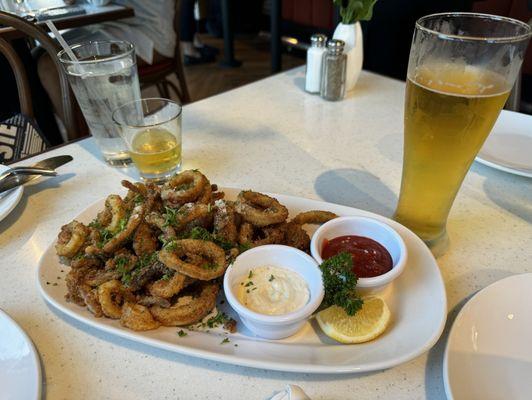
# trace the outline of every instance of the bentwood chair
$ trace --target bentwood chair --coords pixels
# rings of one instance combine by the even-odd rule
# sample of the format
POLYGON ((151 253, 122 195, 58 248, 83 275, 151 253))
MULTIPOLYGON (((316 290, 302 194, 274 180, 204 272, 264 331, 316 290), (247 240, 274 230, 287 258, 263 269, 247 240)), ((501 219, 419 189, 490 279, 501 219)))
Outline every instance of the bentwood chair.
MULTIPOLYGON (((63 123, 65 127, 68 139, 74 139, 79 137, 80 127, 84 125, 79 113, 74 113, 77 106, 74 99, 67 79, 56 55, 59 51, 58 44, 48 36, 46 32, 39 26, 15 15, 0 11, 0 25, 9 26, 23 33, 30 39, 37 42, 47 52, 58 72, 61 94, 63 113, 63 123)), ((33 106, 31 99, 31 91, 26 74, 26 70, 17 53, 7 40, 0 38, 0 51, 7 59, 13 71, 17 84, 21 109, 21 113, 31 118, 34 118, 33 106)))
POLYGON ((142 89, 155 85, 161 97, 170 98, 170 90, 171 88, 183 104, 190 102, 190 97, 184 72, 180 43, 180 1, 176 0, 175 4, 174 27, 176 38, 176 44, 173 58, 165 58, 159 62, 151 65, 147 65, 139 66, 138 70, 140 83, 142 89), (178 86, 168 79, 172 74, 176 75, 178 86))

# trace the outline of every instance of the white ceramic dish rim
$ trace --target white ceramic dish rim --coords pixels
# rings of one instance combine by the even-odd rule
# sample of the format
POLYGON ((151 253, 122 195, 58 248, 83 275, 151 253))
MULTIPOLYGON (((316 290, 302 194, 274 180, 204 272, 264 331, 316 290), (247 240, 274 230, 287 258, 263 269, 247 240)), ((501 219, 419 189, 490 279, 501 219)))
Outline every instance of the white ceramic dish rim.
POLYGON ((365 278, 358 278, 358 286, 362 288, 372 288, 386 285, 401 275, 405 267, 407 258, 407 249, 404 241, 397 231, 390 226, 382 222, 375 218, 360 216, 344 216, 327 222, 318 228, 312 237, 310 246, 312 255, 320 265, 323 261, 318 246, 318 237, 328 230, 332 226, 342 224, 348 222, 369 221, 378 225, 392 235, 400 249, 400 256, 396 263, 393 266, 391 270, 384 274, 375 277, 365 278))
MULTIPOLYGON (((479 163, 504 172, 525 177, 532 178, 532 169, 526 169, 515 166, 506 160, 496 158, 485 152, 484 153, 482 147, 475 159, 479 163)), ((502 110, 499 118, 509 118, 526 119, 528 118, 532 120, 532 117, 517 112, 506 110, 502 110)), ((497 135, 497 128, 497 122, 490 136, 497 135)), ((504 134, 500 134, 502 137, 504 134)))
MULTIPOLYGON (((23 193, 23 185, 11 190, 11 193, 7 194, 0 198, 0 208, 4 202, 8 204, 7 205, 4 210, 0 211, 0 221, 7 217, 11 212, 17 205, 19 203, 23 193)), ((1 173, 10 168, 10 167, 0 164, 0 173, 1 173)))
POLYGON ((497 286, 503 284, 508 280, 514 279, 519 276, 526 275, 532 275, 531 273, 520 274, 512 275, 494 282, 491 284, 476 292, 466 303, 462 308, 454 320, 445 346, 443 364, 443 373, 444 389, 448 400, 452 400, 455 398, 452 394, 451 382, 449 380, 449 359, 450 345, 452 338, 456 333, 457 325, 465 313, 469 311, 476 299, 486 291, 490 290, 497 286))
MULTIPOLYGON (((229 354, 216 353, 206 350, 184 346, 177 343, 172 343, 144 336, 140 339, 134 332, 99 323, 92 318, 88 318, 64 306, 47 293, 39 278, 41 270, 45 268, 42 257, 36 275, 37 284, 40 294, 49 304, 70 317, 107 333, 139 343, 190 356, 198 357, 208 360, 233 364, 248 367, 288 372, 296 372, 322 374, 329 374, 334 373, 341 374, 366 372, 386 369, 409 361, 421 355, 433 347, 440 337, 445 325, 447 314, 447 301, 444 283, 439 269, 430 251, 420 239, 405 227, 403 227, 416 247, 434 260, 435 267, 433 271, 439 279, 441 295, 442 311, 441 320, 431 336, 420 346, 413 350, 391 359, 359 365, 321 365, 292 362, 279 362, 264 360, 256 361, 229 354)), ((367 211, 317 200, 307 199, 295 196, 266 193, 274 197, 281 196, 288 200, 295 201, 305 200, 313 203, 312 209, 316 209, 325 205, 331 205, 353 212, 373 217, 382 221, 388 221, 390 224, 400 226, 397 222, 367 211)), ((83 209, 79 214, 99 204, 103 204, 104 198, 83 209)), ((237 192, 241 189, 226 187, 220 189, 226 192, 237 192)), ((54 238, 49 247, 52 248, 55 242, 54 238)))
MULTIPOLYGON (((324 295, 323 284, 319 291, 313 295, 311 292, 309 301, 302 307, 290 313, 279 315, 267 315, 252 311, 240 303, 233 292, 233 288, 229 282, 233 270, 231 264, 225 274, 223 284, 226 297, 232 308, 240 315, 242 315, 247 319, 269 325, 283 325, 307 319, 320 305, 324 295)), ((296 253, 310 264, 314 266, 314 270, 308 269, 321 280, 321 273, 315 260, 307 254, 297 249, 288 246, 280 245, 265 245, 248 250, 243 255, 253 252, 268 252, 268 251, 280 253, 288 251, 296 253)), ((308 283, 308 279, 302 275, 303 279, 308 283)), ((233 264, 238 262, 239 255, 233 264)), ((249 267, 248 271, 253 268, 249 267)))
MULTIPOLYGON (((34 370, 36 379, 33 382, 36 388, 36 399, 41 399, 42 389, 42 374, 40 360, 36 349, 31 339, 27 334, 20 326, 11 316, 1 309, 0 310, 0 315, 10 322, 24 339, 24 340, 28 345, 30 349, 31 357, 35 368, 34 370)), ((5 390, 5 388, 2 389, 5 390)))
POLYGON ((508 173, 516 175, 525 177, 532 178, 532 171, 522 170, 524 169, 513 168, 497 162, 495 161, 491 161, 483 157, 483 155, 479 153, 479 155, 475 159, 475 161, 492 168, 508 173))

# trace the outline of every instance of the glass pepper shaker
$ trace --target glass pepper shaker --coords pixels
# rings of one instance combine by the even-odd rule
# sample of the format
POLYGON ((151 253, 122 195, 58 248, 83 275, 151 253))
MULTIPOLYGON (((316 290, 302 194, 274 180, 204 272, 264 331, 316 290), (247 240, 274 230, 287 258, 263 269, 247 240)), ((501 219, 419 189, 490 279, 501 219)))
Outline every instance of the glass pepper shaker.
POLYGON ((323 57, 321 88, 320 93, 321 97, 327 100, 334 101, 340 100, 344 97, 345 91, 345 86, 346 66, 347 56, 343 53, 345 42, 341 40, 333 39, 327 42, 327 50, 323 57))

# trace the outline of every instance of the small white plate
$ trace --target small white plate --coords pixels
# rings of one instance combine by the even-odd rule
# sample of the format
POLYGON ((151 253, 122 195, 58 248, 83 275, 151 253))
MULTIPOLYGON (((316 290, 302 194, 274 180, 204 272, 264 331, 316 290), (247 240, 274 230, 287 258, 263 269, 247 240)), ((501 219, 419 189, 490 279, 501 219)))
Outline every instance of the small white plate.
MULTIPOLYGON (((20 186, 6 193, 0 193, 0 221, 2 220, 13 210, 20 200, 23 193, 23 186, 20 186)), ((10 167, 2 165, 0 163, 0 173, 2 173, 10 167)))
POLYGON ((33 344, 28 336, 16 322, 3 311, 0 309, 0 397, 2 400, 37 399, 41 399, 41 376, 40 361, 33 344))
POLYGON ((532 116, 515 112, 503 110, 500 115, 491 132, 477 156, 475 160, 485 165, 510 173, 527 177, 532 177, 532 116))
MULTIPOLYGON (((66 301, 65 275, 69 268, 61 265, 52 242, 42 257, 38 269, 38 284, 41 294, 51 305, 73 318, 93 327, 124 338, 171 351, 216 361, 258 368, 295 372, 314 373, 354 373, 384 369, 406 362, 429 350, 441 335, 447 316, 445 289, 438 266, 429 249, 415 234, 396 222, 369 212, 335 204, 283 195, 270 194, 287 207, 292 217, 301 211, 316 210, 327 210, 342 216, 357 215, 376 218, 393 227, 402 237, 408 249, 409 261, 403 273, 392 283, 384 295, 392 315, 392 322, 386 332, 376 340, 358 345, 342 345, 325 336, 315 323, 307 322, 296 335, 280 340, 270 340, 257 338, 238 321, 238 333, 226 335, 219 331, 202 332, 192 331, 184 338, 177 335, 178 328, 162 328, 145 332, 135 332, 121 326, 118 321, 105 318, 95 318, 87 309, 66 301), (230 339, 230 343, 222 342, 225 337, 230 339)), ((75 220, 85 223, 89 223, 104 206, 103 198, 78 215, 75 220)), ((236 199, 240 189, 222 188, 228 200, 236 199)), ((226 304, 218 308, 238 320, 238 317, 226 304)))
POLYGON ((532 273, 527 273, 506 278, 492 284, 479 292, 467 302, 458 315, 451 330, 444 355, 444 381, 446 393, 449 400, 476 399, 488 400, 503 399, 522 400, 532 398, 532 313, 530 309, 532 302, 532 273))

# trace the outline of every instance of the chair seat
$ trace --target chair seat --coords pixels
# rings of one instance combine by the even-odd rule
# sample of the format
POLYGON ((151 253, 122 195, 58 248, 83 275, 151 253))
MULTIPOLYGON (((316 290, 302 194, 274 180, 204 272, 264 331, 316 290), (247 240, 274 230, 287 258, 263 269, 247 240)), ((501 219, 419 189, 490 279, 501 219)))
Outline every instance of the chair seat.
POLYGON ((173 58, 166 58, 153 65, 148 64, 142 65, 138 67, 138 71, 139 77, 142 80, 143 77, 149 77, 154 75, 158 75, 162 73, 168 72, 168 73, 172 72, 175 68, 175 63, 173 58))

